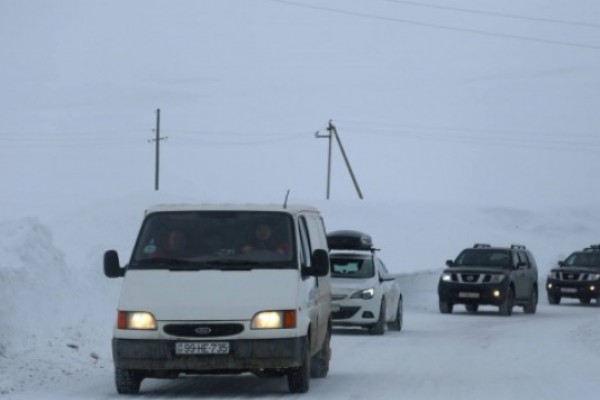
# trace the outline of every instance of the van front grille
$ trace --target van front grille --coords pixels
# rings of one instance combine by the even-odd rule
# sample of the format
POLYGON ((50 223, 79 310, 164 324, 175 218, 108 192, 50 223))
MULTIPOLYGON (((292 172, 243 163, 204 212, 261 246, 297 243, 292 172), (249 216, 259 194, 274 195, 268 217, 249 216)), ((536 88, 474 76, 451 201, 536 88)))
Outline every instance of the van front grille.
POLYGON ((167 324, 163 329, 165 333, 176 336, 185 337, 190 337, 199 338, 206 337, 229 336, 239 334, 244 330, 244 326, 241 324, 167 324))

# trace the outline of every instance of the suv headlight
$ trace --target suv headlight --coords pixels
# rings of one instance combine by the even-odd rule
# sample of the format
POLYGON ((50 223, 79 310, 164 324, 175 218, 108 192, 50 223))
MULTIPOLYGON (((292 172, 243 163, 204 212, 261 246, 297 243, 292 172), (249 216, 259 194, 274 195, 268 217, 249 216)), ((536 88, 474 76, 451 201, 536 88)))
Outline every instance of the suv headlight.
POLYGON ((452 280, 452 274, 450 273, 442 273, 441 278, 442 281, 445 282, 451 282, 452 280))
POLYGON ((360 298, 366 300, 373 298, 375 292, 374 288, 369 288, 352 294, 350 298, 357 299, 355 298, 360 298))
POLYGON ((556 272, 549 272, 548 277, 551 279, 559 279, 558 277, 558 273, 556 272))
POLYGON ((491 274, 490 277, 490 283, 496 284, 500 283, 504 280, 505 276, 506 275, 500 274, 491 274))
POLYGON ((600 280, 600 274, 592 274, 588 275, 588 280, 591 281, 600 280))

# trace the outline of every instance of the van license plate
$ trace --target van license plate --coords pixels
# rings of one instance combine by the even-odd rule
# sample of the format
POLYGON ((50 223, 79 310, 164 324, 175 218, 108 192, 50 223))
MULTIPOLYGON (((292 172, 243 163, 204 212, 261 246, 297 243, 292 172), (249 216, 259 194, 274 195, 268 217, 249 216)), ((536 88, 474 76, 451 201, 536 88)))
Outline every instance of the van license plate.
POLYGON ((459 298, 475 298, 475 299, 480 297, 479 293, 473 292, 459 292, 459 298))
POLYGON ((175 353, 178 355, 186 355, 209 354, 229 354, 229 342, 176 342, 175 347, 175 353))

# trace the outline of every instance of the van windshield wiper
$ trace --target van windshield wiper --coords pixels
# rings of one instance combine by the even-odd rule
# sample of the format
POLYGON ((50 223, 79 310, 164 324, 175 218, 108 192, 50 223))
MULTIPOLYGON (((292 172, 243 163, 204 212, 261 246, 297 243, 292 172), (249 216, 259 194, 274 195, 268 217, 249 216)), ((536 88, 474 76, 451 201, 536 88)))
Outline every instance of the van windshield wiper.
POLYGON ((204 268, 211 268, 212 264, 204 261, 197 261, 186 259, 173 258, 165 257, 157 257, 159 258, 144 259, 138 263, 144 265, 148 265, 166 266, 170 270, 190 270, 204 268))

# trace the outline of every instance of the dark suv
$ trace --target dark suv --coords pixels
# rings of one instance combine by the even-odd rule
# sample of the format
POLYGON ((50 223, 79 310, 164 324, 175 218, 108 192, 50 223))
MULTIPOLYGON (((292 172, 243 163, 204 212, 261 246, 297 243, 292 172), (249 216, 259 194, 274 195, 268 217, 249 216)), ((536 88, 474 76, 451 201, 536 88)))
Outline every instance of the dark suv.
POLYGON ((551 270, 547 278, 546 285, 549 304, 559 304, 562 297, 579 299, 581 304, 589 304, 593 298, 596 302, 596 306, 600 306, 600 245, 593 245, 580 251, 575 251, 565 260, 558 263, 559 267, 551 270))
POLYGON ((464 304, 468 312, 476 312, 480 305, 491 305, 498 306, 500 314, 510 316, 514 305, 522 306, 525 313, 532 314, 536 312, 538 300, 538 275, 536 262, 532 254, 524 245, 512 245, 508 247, 493 247, 488 244, 476 244, 471 248, 464 249, 454 261, 450 260, 446 261, 448 268, 443 271, 438 284, 439 308, 441 313, 451 313, 455 304, 464 304))

